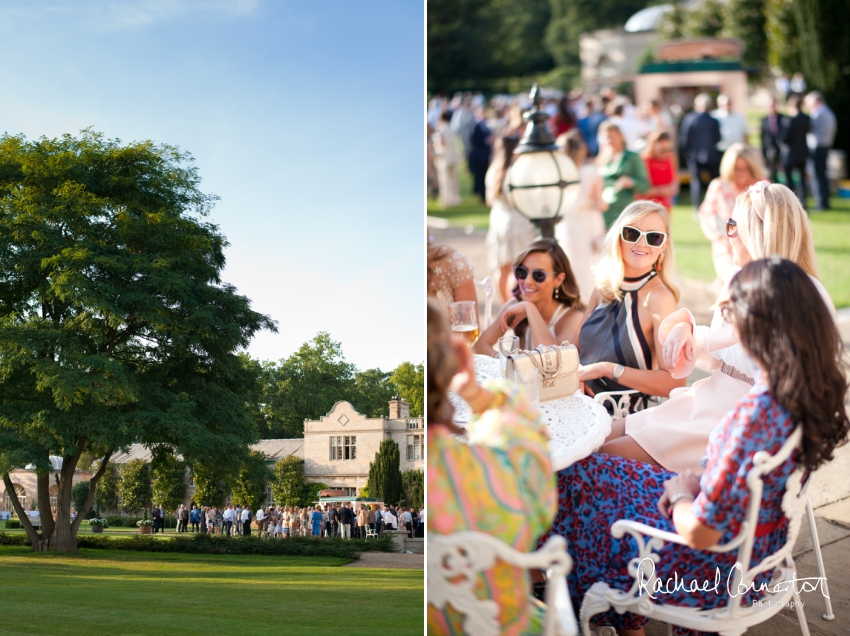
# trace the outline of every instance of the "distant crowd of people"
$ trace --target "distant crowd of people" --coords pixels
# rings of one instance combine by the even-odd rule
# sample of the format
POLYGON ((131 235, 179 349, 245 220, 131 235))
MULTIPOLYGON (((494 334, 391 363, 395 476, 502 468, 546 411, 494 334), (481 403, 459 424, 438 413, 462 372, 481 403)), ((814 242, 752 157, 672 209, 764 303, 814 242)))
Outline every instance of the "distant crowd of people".
MULTIPOLYGON (((379 536, 386 530, 406 530, 410 538, 424 536, 424 509, 404 508, 393 505, 380 507, 362 503, 355 509, 353 502, 345 502, 303 507, 291 506, 262 506, 254 513, 249 508, 234 504, 215 506, 180 505, 175 512, 177 522, 176 533, 195 532, 226 536, 251 536, 253 523, 258 534, 275 538, 284 538, 297 536, 357 538, 364 539, 368 536, 379 536)), ((153 533, 164 532, 165 511, 162 505, 153 507, 153 533)))

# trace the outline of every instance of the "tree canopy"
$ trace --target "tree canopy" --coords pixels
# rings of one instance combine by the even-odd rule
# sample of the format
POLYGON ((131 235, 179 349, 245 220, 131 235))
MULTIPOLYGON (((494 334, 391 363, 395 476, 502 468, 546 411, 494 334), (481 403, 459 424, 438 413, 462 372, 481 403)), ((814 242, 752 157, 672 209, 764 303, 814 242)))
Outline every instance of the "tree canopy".
POLYGON ((411 416, 421 416, 424 397, 424 366, 405 362, 389 373, 378 369, 359 370, 345 359, 341 343, 334 341, 328 333, 320 332, 289 357, 277 363, 258 363, 249 359, 242 361, 249 373, 257 375, 261 386, 254 400, 259 403, 251 410, 264 438, 303 438, 304 419, 315 420, 328 413, 336 402, 344 400, 350 402, 357 411, 369 417, 383 417, 388 415, 389 401, 397 392, 411 404, 411 416))
POLYGON ((258 451, 251 451, 243 463, 233 482, 232 491, 232 502, 238 505, 247 506, 255 512, 266 500, 266 486, 272 474, 266 463, 266 456, 258 451))
POLYGON ((370 462, 367 486, 370 496, 377 498, 388 504, 395 504, 400 502, 404 495, 403 480, 400 468, 400 451, 397 443, 391 439, 386 439, 381 442, 373 462, 370 462))
POLYGON ((46 481, 49 455, 63 456, 56 519, 47 518, 40 538, 26 519, 22 521, 35 548, 76 550, 76 531, 87 509, 70 520, 71 480, 82 452, 104 458, 92 480, 86 509, 113 452, 134 442, 169 445, 191 462, 201 458, 227 465, 238 462, 259 433, 245 403, 252 379, 237 355, 259 330, 276 328, 269 318, 251 310, 250 301, 221 279, 226 241, 215 225, 204 220, 216 198, 199 190, 200 178, 190 155, 174 147, 146 142, 123 144, 86 129, 81 135, 30 141, 21 136, 0 137, 0 470, 5 482, 12 467, 33 463, 46 481))

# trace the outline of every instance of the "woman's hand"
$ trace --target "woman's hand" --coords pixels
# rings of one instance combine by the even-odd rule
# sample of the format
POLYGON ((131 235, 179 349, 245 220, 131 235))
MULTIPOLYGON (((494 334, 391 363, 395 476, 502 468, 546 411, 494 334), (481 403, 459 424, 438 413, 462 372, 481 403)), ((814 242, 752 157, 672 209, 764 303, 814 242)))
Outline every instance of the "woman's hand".
POLYGON ((676 475, 664 483, 665 492, 660 498, 658 502, 658 510, 665 519, 670 519, 672 511, 670 508, 669 502, 674 496, 683 494, 690 496, 695 499, 700 492, 699 478, 689 469, 682 473, 676 475))
POLYGON ((662 353, 667 369, 675 369, 682 356, 688 361, 694 360, 693 343, 693 326, 688 322, 683 322, 672 327, 663 342, 662 353))
POLYGON ((615 190, 631 189, 634 185, 634 180, 630 177, 623 175, 616 180, 614 184, 615 190))
POLYGON ((578 371, 578 377, 581 383, 591 380, 598 379, 603 377, 610 378, 613 372, 613 364, 606 362, 600 362, 587 365, 580 365, 578 371))
POLYGON ((511 305, 506 306, 499 318, 500 328, 504 331, 511 329, 520 322, 527 318, 527 304, 524 300, 511 305))
POLYGON ((464 339, 458 336, 454 336, 452 342, 458 363, 458 369, 450 384, 449 390, 453 391, 465 400, 469 405, 473 413, 479 413, 492 403, 493 394, 479 385, 476 379, 472 352, 464 339))

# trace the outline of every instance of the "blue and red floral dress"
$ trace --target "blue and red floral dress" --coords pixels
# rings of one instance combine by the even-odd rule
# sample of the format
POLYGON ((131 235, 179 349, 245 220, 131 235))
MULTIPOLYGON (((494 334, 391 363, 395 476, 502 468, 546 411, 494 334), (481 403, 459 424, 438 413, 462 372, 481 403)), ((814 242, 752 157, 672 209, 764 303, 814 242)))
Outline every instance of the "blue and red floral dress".
MULTIPOLYGON (((630 589, 634 580, 627 570, 629 560, 638 556, 637 544, 630 536, 615 540, 610 533, 611 524, 620 519, 629 519, 671 532, 676 532, 671 520, 664 519, 657 510, 657 503, 664 491, 663 484, 675 474, 642 462, 604 454, 594 454, 558 473, 559 511, 551 530, 539 540, 541 544, 554 532, 566 537, 574 565, 567 582, 577 612, 585 592, 598 580, 625 591, 630 589)), ((749 499, 745 476, 753 465, 753 455, 761 449, 775 455, 796 428, 791 416, 768 392, 767 387, 757 383, 746 396, 716 426, 709 439, 707 468, 700 481, 701 492, 692 505, 692 510, 702 523, 723 533, 719 543, 727 543, 738 533, 749 499)), ((665 544, 655 571, 658 578, 672 589, 677 576, 681 588, 670 594, 656 594, 656 602, 709 609, 724 604, 728 598, 727 581, 738 551, 722 554, 696 550, 676 544, 665 544), (712 587, 709 591, 690 591, 694 585, 701 588, 712 587), (714 587, 718 571, 721 583, 714 587)), ((772 530, 754 540, 752 566, 785 544, 787 526, 781 506, 786 481, 795 468, 796 450, 791 457, 765 477, 763 496, 758 523, 772 530)), ((637 629, 648 621, 645 617, 630 613, 619 614, 612 610, 594 617, 595 623, 625 629, 637 629)), ((759 595, 752 590, 745 592, 743 603, 752 603, 759 595)), ((756 578, 756 585, 770 581, 771 570, 756 578)))

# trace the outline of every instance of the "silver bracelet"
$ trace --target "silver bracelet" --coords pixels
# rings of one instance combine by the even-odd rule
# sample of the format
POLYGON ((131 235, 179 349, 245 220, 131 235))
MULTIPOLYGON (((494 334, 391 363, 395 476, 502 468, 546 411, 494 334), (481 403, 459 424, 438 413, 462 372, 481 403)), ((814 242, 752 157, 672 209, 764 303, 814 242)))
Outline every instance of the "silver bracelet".
POLYGON ((692 494, 686 493, 677 493, 671 497, 670 496, 669 503, 669 509, 672 509, 677 502, 685 498, 689 498, 693 502, 695 498, 692 494))

